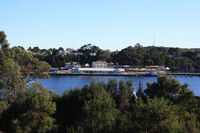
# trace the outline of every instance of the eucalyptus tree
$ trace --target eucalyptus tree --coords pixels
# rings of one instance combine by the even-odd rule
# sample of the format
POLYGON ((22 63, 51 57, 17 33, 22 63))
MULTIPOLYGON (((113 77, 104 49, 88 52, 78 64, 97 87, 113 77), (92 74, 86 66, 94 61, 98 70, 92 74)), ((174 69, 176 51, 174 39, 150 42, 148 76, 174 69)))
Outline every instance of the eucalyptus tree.
POLYGON ((30 76, 35 77, 43 78, 48 76, 48 69, 50 68, 48 64, 44 62, 42 62, 32 56, 32 54, 24 50, 23 48, 19 47, 9 48, 9 44, 5 34, 3 31, 0 31, 0 47, 1 45, 0 52, 0 98, 1 112, 4 110, 3 107, 7 107, 11 105, 12 103, 18 96, 20 94, 27 89, 27 80, 30 76))

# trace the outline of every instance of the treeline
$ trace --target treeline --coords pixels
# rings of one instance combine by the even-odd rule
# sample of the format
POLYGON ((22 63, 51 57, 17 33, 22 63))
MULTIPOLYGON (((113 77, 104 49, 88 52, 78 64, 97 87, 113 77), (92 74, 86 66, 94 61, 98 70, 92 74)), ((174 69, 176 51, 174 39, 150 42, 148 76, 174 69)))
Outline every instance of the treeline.
POLYGON ((200 70, 200 49, 188 49, 176 48, 158 47, 152 46, 144 47, 138 43, 134 47, 130 46, 119 51, 114 51, 112 52, 108 50, 104 50, 94 45, 88 44, 83 46, 77 50, 75 51, 82 54, 79 55, 71 53, 64 54, 65 50, 61 47, 57 49, 39 49, 39 47, 29 48, 29 50, 33 52, 35 57, 42 61, 46 61, 47 62, 53 67, 60 67, 64 66, 66 62, 78 62, 82 64, 83 65, 87 63, 90 64, 94 61, 99 60, 103 60, 108 62, 112 62, 116 65, 132 65, 136 67, 143 67, 147 65, 162 65, 168 67, 170 67, 172 71, 191 72, 199 72, 200 70))

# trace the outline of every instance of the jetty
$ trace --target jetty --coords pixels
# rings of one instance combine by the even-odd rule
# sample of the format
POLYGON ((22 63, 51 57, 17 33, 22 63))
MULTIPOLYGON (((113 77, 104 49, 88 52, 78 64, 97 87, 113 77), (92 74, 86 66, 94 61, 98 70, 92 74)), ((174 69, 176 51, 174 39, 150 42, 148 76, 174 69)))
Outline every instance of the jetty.
POLYGON ((77 76, 158 76, 158 73, 154 72, 115 72, 111 73, 105 72, 92 72, 94 73, 85 72, 79 73, 81 72, 74 72, 67 70, 58 70, 54 72, 49 72, 50 75, 62 75, 77 76))

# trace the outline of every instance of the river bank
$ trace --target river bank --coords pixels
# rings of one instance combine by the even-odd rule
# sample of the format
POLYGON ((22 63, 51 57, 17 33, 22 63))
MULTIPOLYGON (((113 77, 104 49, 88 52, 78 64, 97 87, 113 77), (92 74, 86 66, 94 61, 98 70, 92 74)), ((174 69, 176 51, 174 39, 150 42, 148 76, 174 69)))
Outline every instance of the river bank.
POLYGON ((165 75, 180 76, 200 76, 200 73, 192 73, 184 72, 186 73, 182 72, 132 72, 116 73, 72 73, 71 71, 65 70, 60 70, 56 72, 49 72, 50 75, 60 75, 75 76, 137 76, 135 77, 140 76, 150 76, 155 77, 161 75, 165 75))
POLYGON ((73 72, 69 70, 58 70, 54 72, 49 72, 50 75, 61 75, 76 76, 158 76, 159 73, 157 72, 149 72, 151 71, 147 72, 114 72, 112 73, 108 72, 110 73, 106 72, 80 72, 82 73, 78 72, 73 72))

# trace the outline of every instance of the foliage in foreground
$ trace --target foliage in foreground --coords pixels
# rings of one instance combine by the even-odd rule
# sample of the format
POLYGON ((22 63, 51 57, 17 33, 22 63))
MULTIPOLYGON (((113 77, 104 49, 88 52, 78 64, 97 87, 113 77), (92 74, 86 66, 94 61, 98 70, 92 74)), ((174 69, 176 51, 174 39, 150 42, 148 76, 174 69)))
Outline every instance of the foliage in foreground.
POLYGON ((177 133, 197 133, 200 131, 199 114, 199 97, 194 96, 192 92, 188 89, 186 85, 181 85, 174 79, 163 77, 159 77, 157 83, 148 84, 148 88, 144 91, 142 91, 143 95, 136 95, 133 93, 134 89, 130 81, 126 82, 122 81, 118 82, 114 80, 111 80, 107 83, 100 82, 98 83, 93 82, 89 85, 85 85, 82 89, 78 88, 66 92, 62 95, 58 95, 44 88, 40 84, 35 83, 27 90, 10 106, 5 110, 3 112, 0 119, 0 130, 7 132, 54 132, 85 133, 89 132, 94 133, 99 133, 103 132, 108 133, 122 133, 177 133), (155 86, 162 88, 162 92, 159 92, 155 86), (176 86, 176 89, 172 91, 170 88, 176 86), (165 87, 168 83, 169 87, 165 87))

